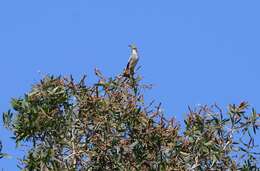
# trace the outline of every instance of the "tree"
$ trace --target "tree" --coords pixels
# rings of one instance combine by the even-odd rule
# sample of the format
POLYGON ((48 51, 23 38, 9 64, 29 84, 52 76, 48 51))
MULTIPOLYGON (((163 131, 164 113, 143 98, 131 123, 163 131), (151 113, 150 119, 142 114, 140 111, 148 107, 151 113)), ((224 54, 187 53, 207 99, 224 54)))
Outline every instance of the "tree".
POLYGON ((254 143, 254 135, 259 127, 259 116, 254 109, 249 110, 249 103, 243 102, 238 105, 230 105, 226 114, 217 105, 209 106, 202 106, 198 109, 190 109, 183 128, 172 118, 166 118, 161 109, 161 105, 148 104, 144 102, 143 90, 151 86, 142 84, 140 76, 126 77, 120 75, 113 78, 105 78, 100 71, 94 70, 99 80, 96 84, 89 86, 85 84, 85 75, 78 83, 72 78, 63 77, 47 76, 33 86, 31 90, 22 97, 12 99, 12 109, 3 115, 5 125, 13 132, 17 145, 24 143, 30 144, 30 149, 22 160, 21 168, 25 170, 136 170, 237 170, 259 170, 258 164, 259 160, 254 143))

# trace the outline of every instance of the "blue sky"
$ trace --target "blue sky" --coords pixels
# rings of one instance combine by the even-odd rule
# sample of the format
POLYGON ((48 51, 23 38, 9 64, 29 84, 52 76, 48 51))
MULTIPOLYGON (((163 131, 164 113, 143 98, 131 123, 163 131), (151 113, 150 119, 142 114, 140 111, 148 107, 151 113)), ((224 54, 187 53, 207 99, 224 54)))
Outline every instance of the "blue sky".
MULTIPOLYGON (((225 0, 213 1, 181 1, 167 0, 163 1, 147 0, 137 0, 125 1, 119 0, 103 1, 97 0, 89 1, 47 0, 43 1, 27 0, 23 1, 14 0, 10 1, 0 1, 0 75, 1 79, 0 92, 1 97, 0 112, 6 111, 10 106, 9 104, 11 97, 18 97, 30 89, 31 85, 40 79, 39 71, 44 74, 48 73, 53 74, 73 75, 78 78, 85 73, 88 75, 87 83, 92 83, 94 79, 93 69, 98 66, 108 77, 120 73, 126 64, 129 56, 128 44, 136 43, 140 50, 140 59, 139 63, 142 67, 141 73, 145 82, 154 84, 154 89, 146 92, 147 98, 162 102, 167 116, 174 116, 181 121, 184 117, 188 105, 193 106, 200 104, 211 104, 216 102, 224 108, 230 103, 238 103, 242 101, 249 101, 252 106, 260 110, 260 98, 259 94, 260 80, 260 72, 259 68, 260 58, 260 26, 259 22, 260 12, 259 7, 260 1, 225 0)), ((22 154, 13 148, 13 142, 8 138, 12 135, 1 126, 0 138, 4 144, 4 151, 10 151, 13 156, 22 154)), ((0 168, 4 167, 6 171, 17 171, 15 158, 0 160, 0 168)))

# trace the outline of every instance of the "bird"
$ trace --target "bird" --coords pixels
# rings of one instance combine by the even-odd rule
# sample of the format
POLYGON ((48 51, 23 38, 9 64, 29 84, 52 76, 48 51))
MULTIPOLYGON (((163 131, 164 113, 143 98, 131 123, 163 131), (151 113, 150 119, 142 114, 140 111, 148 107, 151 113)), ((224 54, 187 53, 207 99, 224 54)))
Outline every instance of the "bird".
POLYGON ((135 67, 138 62, 139 59, 137 47, 135 45, 132 44, 128 46, 131 48, 131 54, 128 62, 124 72, 124 75, 128 77, 133 76, 134 74, 135 67))

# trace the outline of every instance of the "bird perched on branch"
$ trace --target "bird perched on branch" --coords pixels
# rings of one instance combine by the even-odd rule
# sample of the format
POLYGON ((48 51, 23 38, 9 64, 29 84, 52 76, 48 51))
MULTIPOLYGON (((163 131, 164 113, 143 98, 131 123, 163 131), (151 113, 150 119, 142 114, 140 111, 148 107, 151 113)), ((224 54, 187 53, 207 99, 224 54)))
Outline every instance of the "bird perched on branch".
POLYGON ((134 45, 129 45, 129 46, 131 49, 131 54, 127 65, 124 72, 124 76, 129 77, 131 76, 131 78, 134 74, 135 67, 138 61, 139 60, 137 47, 134 45))

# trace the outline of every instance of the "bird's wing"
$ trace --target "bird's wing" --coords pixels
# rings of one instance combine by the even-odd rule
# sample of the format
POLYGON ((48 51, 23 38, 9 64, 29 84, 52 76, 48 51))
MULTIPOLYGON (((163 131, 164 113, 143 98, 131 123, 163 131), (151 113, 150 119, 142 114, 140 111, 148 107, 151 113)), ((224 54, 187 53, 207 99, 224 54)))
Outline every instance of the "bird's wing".
POLYGON ((126 68, 127 69, 129 69, 132 59, 132 55, 130 55, 126 68))

